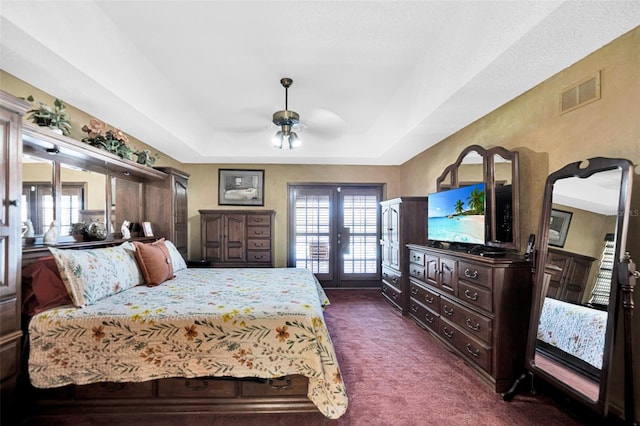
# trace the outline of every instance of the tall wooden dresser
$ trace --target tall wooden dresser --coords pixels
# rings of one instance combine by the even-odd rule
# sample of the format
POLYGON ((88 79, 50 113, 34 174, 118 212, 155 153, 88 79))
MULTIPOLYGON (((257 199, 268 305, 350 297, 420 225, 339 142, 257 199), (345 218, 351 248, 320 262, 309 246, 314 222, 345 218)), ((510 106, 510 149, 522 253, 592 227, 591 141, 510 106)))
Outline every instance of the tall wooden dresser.
POLYGON ((407 274, 409 262, 406 244, 410 243, 419 244, 425 244, 427 236, 427 197, 400 197, 381 202, 381 261, 382 273, 381 288, 383 296, 398 310, 404 314, 407 313, 409 297, 408 292, 408 279, 407 274))
POLYGON ((418 324, 430 332, 456 353, 498 392, 506 391, 522 371, 526 346, 532 288, 531 263, 519 256, 487 257, 449 250, 413 245, 409 245, 409 291, 410 295, 409 314, 418 324))
POLYGON ((21 185, 22 143, 21 136, 22 116, 31 106, 28 102, 18 99, 0 90, 0 157, 2 162, 1 173, 0 197, 2 202, 0 206, 0 361, 0 392, 3 416, 12 404, 15 397, 16 382, 20 364, 21 321, 20 308, 20 294, 21 236, 21 218, 20 213, 21 185))
POLYGON ((151 223, 154 234, 163 236, 172 241, 185 260, 187 259, 188 237, 188 184, 189 174, 170 167, 156 167, 168 176, 163 180, 148 181, 146 188, 146 217, 151 223))
POLYGON ((273 244, 273 228, 275 211, 271 210, 199 210, 201 218, 201 246, 202 260, 207 260, 213 267, 274 267, 273 244))

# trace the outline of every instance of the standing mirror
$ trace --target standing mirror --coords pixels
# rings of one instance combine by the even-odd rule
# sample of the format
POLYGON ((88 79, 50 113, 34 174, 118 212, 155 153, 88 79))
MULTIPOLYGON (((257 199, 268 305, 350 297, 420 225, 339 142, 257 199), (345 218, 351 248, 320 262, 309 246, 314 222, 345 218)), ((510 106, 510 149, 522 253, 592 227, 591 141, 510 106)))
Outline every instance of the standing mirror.
POLYGON ((526 366, 532 374, 555 386, 571 397, 606 417, 608 408, 608 388, 614 338, 616 312, 618 308, 618 276, 617 266, 623 259, 624 255, 631 186, 632 163, 622 159, 593 158, 587 161, 570 164, 547 177, 540 228, 539 249, 536 265, 535 288, 530 320, 526 366))
POLYGON ((485 183, 485 210, 487 217, 487 238, 486 245, 504 249, 519 249, 519 216, 515 213, 519 211, 518 165, 518 153, 501 147, 486 149, 478 145, 471 145, 463 150, 456 162, 448 166, 436 182, 437 190, 441 191, 465 186, 478 183, 485 183))

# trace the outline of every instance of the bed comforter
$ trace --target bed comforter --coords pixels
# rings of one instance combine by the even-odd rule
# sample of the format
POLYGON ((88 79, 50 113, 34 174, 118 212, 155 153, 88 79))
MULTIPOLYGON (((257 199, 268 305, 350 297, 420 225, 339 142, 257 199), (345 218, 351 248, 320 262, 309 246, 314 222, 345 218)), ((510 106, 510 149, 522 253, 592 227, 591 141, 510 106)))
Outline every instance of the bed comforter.
POLYGON ((264 269, 194 269, 180 270, 175 278, 156 287, 136 286, 84 308, 63 307, 45 311, 33 317, 29 324, 29 373, 32 384, 40 388, 50 388, 73 384, 87 384, 99 382, 136 382, 173 377, 250 377, 271 378, 297 374, 309 377, 308 397, 327 418, 339 418, 347 409, 347 397, 334 349, 323 317, 323 307, 330 302, 314 276, 309 270, 288 268, 264 269))
POLYGON ((566 352, 600 369, 602 368, 603 352, 607 318, 607 312, 594 309, 557 300, 553 298, 547 297, 544 302, 542 310, 537 334, 537 338, 566 352))

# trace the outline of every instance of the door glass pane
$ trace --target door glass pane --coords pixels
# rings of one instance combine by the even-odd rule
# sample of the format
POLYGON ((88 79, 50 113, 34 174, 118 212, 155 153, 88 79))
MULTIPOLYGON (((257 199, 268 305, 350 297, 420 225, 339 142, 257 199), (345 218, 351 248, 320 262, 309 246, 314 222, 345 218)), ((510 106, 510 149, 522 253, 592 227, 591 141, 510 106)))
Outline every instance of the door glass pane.
POLYGON ((343 245, 348 238, 348 246, 343 249, 343 273, 376 273, 378 266, 377 252, 378 248, 377 227, 377 214, 378 200, 375 195, 343 195, 343 245))
POLYGON ((308 269, 316 273, 328 273, 330 257, 330 196, 325 194, 302 194, 298 192, 295 198, 295 248, 296 252, 295 267, 308 269))

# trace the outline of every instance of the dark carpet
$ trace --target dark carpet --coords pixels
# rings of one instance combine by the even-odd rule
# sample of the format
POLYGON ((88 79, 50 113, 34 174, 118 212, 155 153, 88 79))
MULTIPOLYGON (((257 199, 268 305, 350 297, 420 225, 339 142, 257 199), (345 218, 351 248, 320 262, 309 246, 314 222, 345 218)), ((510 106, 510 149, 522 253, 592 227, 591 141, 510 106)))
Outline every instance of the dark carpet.
POLYGON ((467 365, 435 338, 420 328, 409 318, 398 315, 389 304, 384 301, 379 290, 326 290, 332 304, 324 312, 337 354, 349 398, 349 410, 340 420, 329 420, 316 413, 239 415, 187 414, 129 415, 125 417, 82 415, 28 419, 23 425, 102 425, 106 426, 133 425, 223 425, 227 426, 272 425, 346 425, 361 426, 484 425, 560 425, 567 426, 585 424, 544 392, 530 393, 522 390, 511 402, 506 402, 486 384, 479 379, 467 365))

